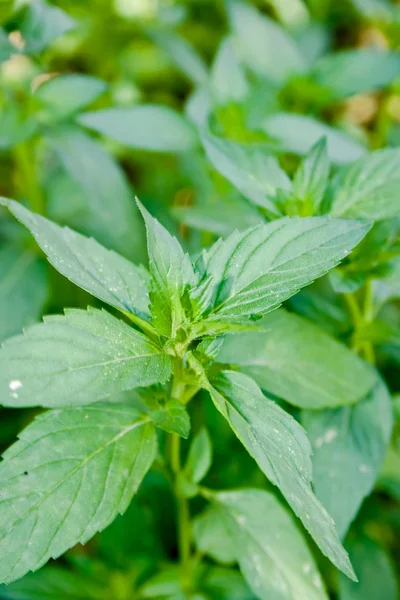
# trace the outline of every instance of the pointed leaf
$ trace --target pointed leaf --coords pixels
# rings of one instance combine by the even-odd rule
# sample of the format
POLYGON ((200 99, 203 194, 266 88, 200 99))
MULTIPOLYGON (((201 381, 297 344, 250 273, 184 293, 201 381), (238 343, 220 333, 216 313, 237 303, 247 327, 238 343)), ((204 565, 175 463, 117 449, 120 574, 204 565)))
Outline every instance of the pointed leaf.
POLYGON ((353 407, 345 407, 338 409, 303 413, 302 421, 306 429, 313 447, 313 481, 315 493, 335 520, 339 534, 343 537, 356 514, 364 497, 370 493, 375 483, 390 440, 393 420, 391 398, 384 383, 380 380, 366 398, 353 407))
POLYGON ((58 118, 64 118, 77 112, 94 101, 106 90, 107 86, 106 82, 96 77, 75 73, 59 75, 40 85, 34 95, 46 108, 48 112, 58 118))
POLYGON ((215 169, 225 177, 247 198, 256 205, 264 208, 274 215, 280 215, 279 210, 274 203, 274 197, 278 188, 290 190, 291 184, 287 175, 280 167, 276 158, 270 155, 266 149, 259 145, 241 145, 226 139, 216 137, 209 132, 202 135, 202 141, 208 157, 215 169))
POLYGON ((310 322, 283 309, 279 309, 268 315, 257 323, 257 331, 239 333, 226 336, 216 361, 239 366, 241 371, 252 377, 260 387, 296 406, 313 409, 338 406, 357 402, 369 392, 376 380, 375 372, 353 352, 310 322))
POLYGON ((330 166, 327 151, 326 138, 323 138, 313 146, 305 158, 304 158, 295 174, 293 182, 293 194, 295 198, 300 200, 312 210, 312 214, 317 212, 322 202, 327 188, 329 176, 330 166))
POLYGON ((144 258, 143 250, 144 232, 139 214, 135 206, 133 193, 122 169, 114 158, 104 150, 100 143, 75 126, 52 128, 46 136, 46 144, 57 157, 63 168, 78 187, 85 204, 79 211, 85 213, 82 225, 83 231, 96 237, 100 243, 138 262, 144 258))
POLYGON ((194 519, 193 524, 193 536, 197 548, 201 553, 211 557, 214 560, 223 564, 231 564, 236 562, 236 554, 234 546, 228 532, 224 526, 219 507, 212 502, 201 514, 194 519))
POLYGON ((195 129, 182 115, 169 107, 149 104, 137 106, 130 108, 109 108, 83 114, 79 118, 79 122, 88 128, 110 137, 131 148, 154 151, 167 152, 184 152, 190 150, 197 145, 197 137, 195 129))
POLYGON ((400 204, 398 200, 398 191, 400 183, 400 149, 384 149, 372 153, 360 159, 347 169, 342 179, 341 184, 334 195, 331 211, 334 216, 367 218, 377 220, 395 217, 400 215, 400 204))
POLYGON ((353 50, 346 50, 326 55, 318 61, 312 71, 311 76, 316 82, 332 91, 336 99, 342 99, 352 95, 373 91, 392 84, 393 80, 400 76, 400 57, 397 52, 386 51, 376 48, 364 48, 353 50))
POLYGON ((290 75, 305 71, 306 64, 294 39, 289 36, 284 29, 271 19, 261 13, 248 3, 232 0, 228 4, 228 11, 231 27, 238 50, 245 64, 259 76, 266 77, 278 82, 284 82, 290 75))
POLYGON ((20 440, 6 452, 0 468, 1 500, 0 523, 0 581, 7 583, 19 578, 30 570, 37 570, 52 557, 56 558, 78 542, 86 543, 96 532, 105 528, 118 514, 125 511, 154 459, 156 450, 156 439, 154 426, 140 416, 136 410, 127 405, 104 405, 97 407, 86 407, 53 411, 43 414, 20 435, 20 440))
POLYGON ((282 219, 241 232, 234 232, 226 240, 217 242, 208 253, 203 254, 204 272, 203 278, 212 276, 216 284, 212 311, 206 321, 241 321, 254 315, 260 315, 276 308, 284 301, 333 267, 357 245, 371 227, 368 223, 346 220, 333 220, 321 217, 282 219))
POLYGON ((181 402, 172 399, 163 406, 157 409, 153 410, 149 413, 150 418, 154 421, 157 426, 170 433, 174 433, 184 438, 188 438, 190 431, 190 417, 185 407, 181 402))
POLYGON ((148 292, 147 285, 149 278, 148 274, 144 268, 133 265, 130 261, 98 244, 94 239, 86 237, 67 228, 63 228, 43 217, 30 211, 15 201, 0 198, 0 204, 7 206, 14 216, 30 230, 39 245, 47 256, 50 263, 61 273, 77 285, 103 301, 121 310, 144 315, 148 314, 148 292))
POLYGON ((177 329, 184 319, 183 309, 181 303, 182 297, 187 288, 193 286, 195 282, 195 276, 189 256, 184 252, 177 239, 168 232, 140 203, 140 209, 146 224, 150 272, 152 276, 152 317, 158 331, 166 336, 174 336, 177 329))
POLYGON ((356 160, 365 154, 366 150, 361 144, 343 131, 330 126, 309 116, 292 113, 286 113, 282 112, 268 116, 261 125, 262 130, 277 140, 281 144, 284 151, 302 155, 307 154, 315 143, 322 137, 326 137, 327 141, 327 150, 330 161, 338 165, 350 163, 356 160))
POLYGON ((266 398, 253 380, 242 374, 231 371, 224 371, 212 382, 211 395, 218 409, 228 421, 233 430, 256 461, 260 468, 273 484, 277 485, 289 504, 308 530, 324 554, 340 569, 353 579, 354 575, 348 556, 340 542, 333 520, 314 494, 311 485, 312 476, 311 447, 304 429, 287 413, 275 403, 266 398))
POLYGON ((192 441, 184 470, 185 475, 190 482, 198 483, 203 479, 211 467, 212 459, 212 448, 210 436, 205 428, 202 428, 192 441))
POLYGON ((88 308, 88 311, 73 309, 67 310, 64 316, 46 316, 43 323, 31 327, 22 335, 8 340, 0 349, 0 403, 9 406, 58 406, 91 403, 115 393, 141 386, 148 386, 158 382, 163 383, 170 377, 172 360, 147 338, 107 312, 88 308))
POLYGON ((226 105, 232 102, 240 102, 245 99, 249 91, 249 87, 243 67, 241 66, 236 52, 235 52, 233 40, 228 36, 222 39, 213 62, 211 74, 211 84, 213 92, 214 101, 220 105, 226 105))
POLYGON ((48 3, 43 0, 37 0, 29 3, 24 9, 22 20, 19 27, 22 37, 25 41, 24 52, 29 53, 36 53, 41 52, 56 39, 72 29, 76 27, 76 22, 71 16, 61 9, 48 3))
POLYGON ((262 600, 327 600, 327 595, 323 588, 323 584, 311 553, 291 516, 271 493, 255 489, 246 489, 238 491, 217 493, 213 503, 218 511, 220 519, 230 538, 232 549, 238 561, 243 575, 254 593, 262 600))

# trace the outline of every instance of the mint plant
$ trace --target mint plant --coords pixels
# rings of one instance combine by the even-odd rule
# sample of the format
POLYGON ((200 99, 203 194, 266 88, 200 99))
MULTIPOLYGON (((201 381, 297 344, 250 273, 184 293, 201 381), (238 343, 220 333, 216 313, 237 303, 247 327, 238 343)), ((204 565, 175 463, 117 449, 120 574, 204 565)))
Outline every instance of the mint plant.
MULTIPOLYGON (((279 593, 297 587, 290 573, 281 570, 279 553, 287 551, 308 597, 323 597, 322 585, 304 540, 298 533, 293 536, 298 547, 274 545, 272 559, 265 546, 261 529, 255 541, 248 527, 270 503, 288 533, 295 527, 285 509, 267 491, 217 492, 199 485, 209 466, 211 454, 200 447, 210 444, 208 437, 195 438, 185 468, 181 468, 180 437, 188 437, 191 429, 186 406, 200 389, 207 390, 217 408, 272 484, 276 485, 325 555, 349 577, 355 577, 346 552, 342 546, 333 521, 311 489, 311 450, 305 431, 295 419, 272 400, 267 399, 253 378, 230 367, 241 360, 241 335, 263 335, 259 320, 298 290, 321 276, 343 259, 368 233, 368 222, 325 218, 283 219, 220 239, 193 264, 176 239, 140 205, 147 229, 149 268, 139 267, 80 234, 62 228, 12 201, 2 202, 24 225, 27 225, 49 260, 65 276, 119 311, 119 318, 104 310, 66 310, 64 316, 47 317, 22 335, 8 340, 0 351, 1 404, 12 407, 43 406, 49 409, 24 430, 19 441, 7 451, 0 468, 2 482, 1 547, 1 577, 7 583, 57 557, 78 542, 84 543, 123 513, 157 456, 157 427, 170 433, 170 456, 159 457, 170 471, 177 497, 183 589, 190 593, 191 546, 188 498, 201 493, 226 520, 227 533, 240 554, 235 556, 254 594, 279 593), (297 554, 309 557, 310 568, 306 573, 297 554), (275 581, 271 573, 278 569, 279 579, 275 581), (239 335, 239 344, 233 332, 250 332, 239 335)), ((350 360, 363 379, 363 389, 352 389, 352 376, 342 382, 349 396, 336 396, 334 402, 353 403, 376 383, 376 374, 342 347, 343 360, 350 360)), ((340 359, 340 347, 331 342, 340 359)))

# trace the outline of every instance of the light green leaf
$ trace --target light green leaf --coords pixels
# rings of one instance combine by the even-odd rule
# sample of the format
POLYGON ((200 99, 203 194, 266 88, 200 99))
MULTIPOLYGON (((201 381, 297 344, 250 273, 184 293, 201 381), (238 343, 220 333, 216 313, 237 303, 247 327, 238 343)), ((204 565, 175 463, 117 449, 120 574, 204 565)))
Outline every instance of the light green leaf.
POLYGON ((159 382, 164 384, 171 374, 171 358, 165 354, 146 337, 105 311, 90 308, 86 311, 77 309, 67 309, 64 316, 46 316, 43 323, 35 325, 26 330, 25 334, 8 340, 0 351, 0 403, 9 406, 60 406, 91 403, 113 394, 134 388, 148 386, 159 382))
POLYGON ((243 69, 239 62, 234 46, 233 40, 229 37, 224 37, 221 42, 218 49, 212 66, 210 83, 212 88, 213 96, 215 102, 220 105, 225 105, 234 102, 240 102, 244 100, 249 92, 249 86, 243 69))
POLYGON ((149 104, 137 106, 130 108, 109 108, 87 113, 79 117, 79 122, 85 126, 109 137, 129 147, 144 150, 167 152, 185 152, 197 146, 197 135, 191 124, 181 115, 169 107, 149 104))
POLYGON ((184 314, 181 299, 186 290, 195 284, 195 276, 189 256, 185 254, 177 239, 173 236, 154 218, 148 212, 143 206, 138 204, 146 224, 150 272, 152 276, 152 304, 151 308, 152 318, 159 333, 169 337, 174 337, 177 330, 184 320, 184 314))
POLYGON ((236 555, 235 548, 221 518, 219 507, 214 504, 210 504, 201 514, 194 519, 193 524, 193 536, 198 551, 209 556, 216 561, 223 564, 231 564, 236 562, 236 555))
POLYGON ((397 583, 395 570, 384 548, 368 537, 364 536, 354 539, 349 539, 347 546, 358 576, 359 583, 352 582, 342 576, 339 581, 339 600, 397 600, 400 591, 397 583))
POLYGON ((188 480, 195 483, 199 483, 205 476, 211 467, 212 461, 212 446, 210 437, 206 429, 202 428, 199 432, 192 440, 188 455, 184 469, 184 473, 188 480))
POLYGON ((330 166, 327 151, 326 138, 323 138, 313 146, 301 163, 294 176, 292 193, 295 198, 302 201, 312 214, 317 213, 325 194, 328 184, 330 166))
POLYGON ((273 494, 258 489, 247 489, 238 491, 217 493, 213 503, 220 516, 219 517, 231 540, 232 549, 238 561, 243 575, 254 593, 262 600, 327 600, 322 581, 317 569, 312 555, 291 517, 273 494))
POLYGON ((212 278, 215 286, 211 311, 204 324, 215 322, 238 322, 255 315, 261 315, 274 309, 300 289, 324 274, 333 267, 357 245, 371 227, 364 222, 345 220, 334 220, 322 217, 304 218, 282 219, 241 232, 234 232, 226 240, 217 242, 209 251, 204 253, 200 267, 203 271, 203 278, 200 284, 207 278, 212 278))
POLYGON ((107 86, 106 82, 96 77, 75 73, 56 76, 41 85, 40 85, 34 95, 46 109, 51 114, 58 118, 64 118, 70 116, 90 104, 106 91, 107 86))
POLYGON ((247 198, 256 205, 264 208, 275 216, 280 214, 279 210, 274 203, 274 198, 278 188, 286 190, 291 190, 291 183, 287 175, 280 167, 277 159, 269 154, 268 150, 259 145, 249 145, 239 144, 226 139, 219 138, 208 132, 202 135, 202 141, 208 157, 215 169, 225 177, 247 198))
POLYGON ((96 532, 105 528, 120 513, 124 513, 154 459, 156 451, 156 438, 153 424, 142 418, 130 405, 102 405, 97 407, 86 407, 46 412, 23 431, 18 442, 7 451, 0 466, 1 501, 0 522, 0 581, 7 583, 19 578, 30 570, 37 570, 52 557, 56 558, 78 542, 85 544, 96 532))
POLYGON ((376 90, 390 85, 400 74, 400 57, 398 53, 371 48, 353 50, 347 50, 327 55, 320 59, 312 70, 311 77, 319 84, 331 90, 336 99, 341 99, 353 95, 376 90))
POLYGON ((97 243, 94 239, 86 237, 67 228, 63 228, 35 213, 31 212, 15 201, 0 198, 0 204, 7 206, 14 216, 29 229, 53 266, 62 274, 79 286, 98 298, 122 311, 148 315, 148 286, 149 276, 145 268, 135 266, 131 262, 97 243))
POLYGON ((235 44, 244 63, 259 76, 269 78, 275 81, 282 82, 286 81, 290 75, 303 72, 306 66, 305 62, 295 41, 274 21, 263 15, 248 3, 233 0, 228 3, 228 13, 235 44))
POLYGON ((393 420, 391 398, 383 381, 379 381, 368 396, 355 406, 323 411, 307 411, 303 413, 302 421, 306 429, 313 447, 313 481, 315 493, 335 520, 339 534, 343 537, 356 514, 364 497, 370 493, 375 483, 390 440, 393 420))
POLYGON ((213 566, 212 568, 208 567, 207 576, 202 586, 210 600, 255 600, 254 596, 246 584, 240 573, 236 569, 213 566))
POLYGON ((56 39, 72 29, 76 27, 76 22, 65 12, 56 6, 49 4, 43 0, 34 0, 26 5, 19 28, 22 36, 25 41, 24 52, 29 53, 36 53, 41 52, 56 39))
POLYGON ((361 158, 347 169, 342 178, 341 183, 334 195, 331 210, 333 216, 366 218, 376 220, 390 218, 400 215, 400 204, 398 200, 398 191, 400 183, 400 149, 382 149, 361 158))
POLYGON ((37 127, 37 121, 31 116, 27 116, 21 112, 16 103, 14 103, 4 107, 1 107, 0 114, 0 150, 8 150, 32 137, 36 131, 37 127))
POLYGON ((269 135, 276 139, 281 145, 284 151, 302 155, 307 154, 315 143, 322 137, 326 137, 328 157, 335 164, 345 164, 353 162, 365 154, 366 149, 357 141, 344 132, 323 123, 311 117, 298 114, 281 112, 267 117, 261 125, 261 128, 269 135))
MULTIPOLYGON (((222 347, 216 359, 219 362, 239 366, 242 371, 252 377, 260 387, 292 404, 304 408, 317 409, 356 403, 368 393, 376 381, 376 376, 373 370, 344 345, 340 343, 312 323, 283 309, 279 309, 268 315, 258 322, 256 331, 233 334, 225 337, 222 347)), ((316 418, 324 413, 318 411, 316 418)))
POLYGON ((27 250, 26 251, 7 245, 0 249, 0 341, 18 333, 22 328, 35 322, 40 316, 48 295, 48 280, 47 269, 44 261, 27 250))
POLYGON ((158 427, 170 433, 174 433, 188 439, 190 431, 190 419, 189 414, 183 404, 177 400, 172 399, 163 406, 157 409, 149 411, 150 418, 155 422, 158 427))
POLYGON ((153 29, 148 32, 150 37, 168 56, 175 65, 196 85, 206 85, 208 81, 208 71, 207 66, 200 54, 198 54, 195 48, 184 38, 173 31, 159 28, 161 29, 153 29))
MULTIPOLYGON (((274 402, 267 399, 253 380, 243 374, 231 371, 223 371, 211 384, 210 393, 217 408, 227 420, 235 433, 256 461, 258 465, 271 482, 279 488, 288 503, 310 533, 321 550, 331 561, 349 577, 354 578, 354 574, 347 554, 342 546, 336 530, 334 521, 314 494, 311 486, 312 476, 311 447, 304 430, 295 419, 283 410, 274 402)), ((260 519, 256 520, 260 527, 260 519)))
POLYGON ((95 236, 99 242, 138 262, 144 258, 143 251, 144 233, 140 217, 134 202, 134 197, 124 173, 115 159, 101 147, 99 143, 84 132, 72 127, 66 128, 53 128, 46 138, 47 146, 55 153, 63 167, 80 188, 86 200, 89 217, 90 234, 95 236))

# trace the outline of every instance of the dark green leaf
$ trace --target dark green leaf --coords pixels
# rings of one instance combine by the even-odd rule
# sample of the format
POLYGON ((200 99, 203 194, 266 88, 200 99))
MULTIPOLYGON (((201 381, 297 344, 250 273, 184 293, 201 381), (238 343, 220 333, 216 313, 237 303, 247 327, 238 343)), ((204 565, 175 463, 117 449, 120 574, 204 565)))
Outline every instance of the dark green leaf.
POLYGON ((214 504, 210 504, 201 514, 194 519, 193 524, 193 535, 197 548, 202 554, 206 554, 216 561, 223 564, 231 564, 236 562, 236 554, 235 547, 224 525, 220 512, 219 507, 214 504))
POLYGON ((254 593, 262 600, 326 600, 327 596, 323 588, 323 584, 310 551, 291 517, 274 496, 264 491, 255 489, 246 489, 233 492, 222 492, 215 496, 214 505, 218 511, 220 519, 231 541, 232 549, 238 561, 243 575, 254 593))
POLYGON ((199 432, 192 440, 187 459, 184 469, 184 473, 188 480, 195 483, 199 483, 205 476, 211 467, 212 461, 212 445, 210 437, 206 429, 202 428, 199 432))
POLYGON ((120 310, 144 315, 148 314, 148 286, 149 276, 145 268, 135 266, 131 262, 97 243, 94 239, 86 237, 67 228, 63 228, 35 213, 31 212, 15 201, 0 198, 0 203, 7 207, 31 232, 53 266, 66 277, 90 293, 120 310))
POLYGON ((334 194, 331 211, 334 216, 364 218, 378 220, 389 218, 400 215, 400 204, 398 200, 398 191, 400 183, 400 149, 383 149, 367 155, 361 158, 347 169, 338 188, 334 194))
POLYGON ((353 407, 344 407, 336 410, 308 411, 303 413, 303 423, 308 433, 313 449, 313 481, 315 493, 333 517, 339 533, 343 538, 362 501, 371 491, 375 483, 391 437, 393 416, 390 395, 383 381, 379 381, 368 396, 353 407))
POLYGON ((368 231, 370 225, 359 221, 341 220, 319 217, 280 219, 268 224, 240 232, 234 232, 224 241, 217 242, 209 252, 203 253, 202 260, 203 279, 212 278, 215 289, 210 308, 212 312, 204 323, 242 321, 251 316, 264 314, 276 308, 283 302, 303 287, 324 274, 346 256, 368 231))
MULTIPOLYGON (((340 569, 353 579, 354 574, 347 554, 341 544, 333 520, 314 494, 311 485, 312 476, 311 447, 304 429, 287 413, 274 402, 267 399, 253 380, 242 374, 231 371, 224 371, 212 382, 211 395, 218 409, 228 421, 233 430, 271 482, 278 487, 296 514, 310 533, 324 554, 340 569)), ((260 519, 256 520, 260 527, 260 519)))
POLYGON ((159 427, 170 433, 174 433, 185 438, 189 438, 190 428, 190 417, 185 407, 181 402, 172 399, 162 407, 150 411, 149 415, 156 424, 159 427))
MULTIPOLYGON (((373 370, 344 345, 336 341, 315 325, 300 317, 280 309, 268 315, 258 322, 256 331, 233 334, 226 337, 216 360, 222 363, 239 366, 241 370, 249 375, 264 389, 294 405, 312 409, 317 409, 356 403, 368 393, 376 381, 376 376, 373 370)), ((316 419, 326 412, 317 412, 316 419)))
POLYGON ((30 570, 37 570, 52 557, 56 558, 78 542, 85 543, 98 531, 105 528, 118 514, 125 511, 155 457, 156 441, 154 426, 127 405, 103 405, 96 407, 86 407, 64 410, 50 411, 41 416, 22 433, 19 441, 6 452, 0 467, 1 497, 2 509, 0 515, 0 581, 8 583, 20 577, 30 570))

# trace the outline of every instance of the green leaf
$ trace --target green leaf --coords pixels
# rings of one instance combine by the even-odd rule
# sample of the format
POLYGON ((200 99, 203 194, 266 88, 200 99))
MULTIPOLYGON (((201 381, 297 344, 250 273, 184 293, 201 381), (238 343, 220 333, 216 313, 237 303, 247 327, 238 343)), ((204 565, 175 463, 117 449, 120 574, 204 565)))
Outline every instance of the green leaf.
POLYGON ((148 31, 150 37, 168 56, 171 60, 194 84, 202 86, 208 84, 208 71, 207 66, 202 58, 197 52, 195 48, 184 38, 173 31, 159 28, 148 31))
POLYGON ((191 124, 181 115, 172 109, 165 106, 148 104, 129 108, 109 108, 87 113, 79 117, 79 122, 90 129, 107 136, 129 147, 137 149, 164 152, 185 152, 194 148, 197 144, 197 135, 191 124))
POLYGON ((49 4, 43 0, 34 0, 25 7, 19 27, 22 36, 25 41, 24 52, 29 53, 40 53, 56 39, 72 29, 76 28, 76 22, 65 12, 56 6, 49 4))
POLYGON ((93 102, 106 90, 107 84, 102 80, 96 77, 74 73, 72 74, 59 75, 40 85, 34 95, 46 109, 46 111, 57 118, 65 118, 72 115, 93 102))
POLYGON ((361 158, 347 169, 342 178, 341 183, 334 195, 331 210, 333 216, 366 218, 376 220, 380 220, 400 215, 400 205, 398 201, 398 190, 400 183, 400 149, 383 149, 367 155, 361 158))
POLYGON ((294 176, 292 193, 295 198, 301 200, 310 210, 311 214, 317 213, 325 194, 328 184, 330 166, 327 151, 327 145, 326 138, 323 138, 313 146, 301 163, 294 176))
POLYGON ((215 169, 230 181, 243 195, 257 206, 264 208, 275 216, 281 213, 274 202, 274 198, 278 188, 290 191, 291 183, 287 175, 280 167, 277 159, 268 153, 268 149, 263 149, 262 145, 239 144, 226 139, 219 138, 209 133, 205 133, 201 138, 208 157, 215 169))
POLYGON ((275 22, 262 14, 249 4, 236 0, 231 0, 228 4, 228 13, 236 47, 245 64, 258 75, 279 82, 285 82, 291 74, 304 72, 306 66, 305 62, 295 41, 275 22))
POLYGON ((384 548, 374 541, 366 536, 362 536, 355 539, 350 539, 347 545, 359 579, 359 583, 351 582, 342 576, 339 581, 339 600, 398 600, 399 589, 396 577, 396 572, 384 548))
POLYGON ((327 55, 320 59, 312 70, 311 76, 316 82, 332 91, 336 99, 341 99, 353 95, 376 90, 391 85, 394 79, 400 76, 400 57, 397 53, 373 48, 366 48, 358 50, 347 50, 327 55))
POLYGON ((188 438, 190 431, 190 417, 184 405, 177 400, 172 399, 163 406, 149 412, 149 416, 156 424, 160 428, 170 433, 174 433, 184 438, 188 438))
POLYGON ((196 546, 199 552, 207 555, 217 562, 224 564, 231 564, 236 562, 236 555, 235 548, 221 518, 219 507, 214 504, 210 504, 201 514, 194 519, 193 524, 193 535, 196 546))
POLYGON ((148 285, 149 277, 147 271, 142 267, 135 266, 131 262, 97 243, 94 239, 86 237, 67 228, 63 228, 41 216, 30 211, 17 202, 2 198, 0 203, 7 207, 17 219, 23 223, 31 232, 53 266, 61 273, 77 285, 98 298, 122 311, 126 311, 144 316, 148 314, 148 285))
POLYGON ((185 475, 190 482, 198 483, 205 477, 211 466, 212 462, 212 446, 210 437, 206 429, 202 428, 199 432, 192 440, 185 466, 183 470, 185 475))
POLYGON ((328 600, 322 582, 311 553, 291 517, 275 497, 270 493, 255 489, 247 489, 238 491, 217 493, 213 503, 219 513, 219 517, 231 540, 232 549, 238 561, 243 575, 254 593, 262 600, 328 600))
POLYGON ((40 316, 48 295, 48 278, 47 269, 44 261, 27 250, 25 251, 11 245, 7 245, 0 249, 0 341, 16 334, 23 328, 35 322, 40 316))
POLYGON ((165 383, 171 373, 171 359, 147 338, 107 312, 90 308, 86 311, 77 309, 67 309, 64 316, 46 316, 43 323, 35 325, 26 330, 25 334, 8 340, 0 351, 0 403, 9 406, 58 406, 91 403, 115 393, 134 388, 148 386, 158 382, 165 383))
POLYGON ((0 115, 0 150, 8 150, 32 137, 36 131, 37 127, 37 121, 31 116, 24 115, 15 103, 1 108, 0 115))
POLYGON ((150 215, 143 205, 139 204, 146 225, 150 272, 152 277, 152 304, 151 308, 152 318, 159 333, 169 337, 174 337, 177 330, 184 320, 184 314, 181 300, 185 291, 195 283, 195 276, 189 256, 185 254, 177 239, 170 234, 157 220, 150 215))
POLYGON ((282 219, 241 232, 235 232, 223 241, 219 240, 208 252, 203 253, 201 266, 203 274, 200 284, 207 278, 212 278, 215 288, 210 308, 211 312, 204 323, 223 322, 240 322, 254 315, 261 315, 274 309, 300 289, 324 274, 348 254, 355 245, 362 239, 369 229, 370 225, 359 221, 337 220, 321 217, 282 219))
MULTIPOLYGON (((227 420, 235 433, 256 461, 258 465, 271 482, 279 488, 288 503, 310 533, 321 550, 331 561, 349 577, 354 578, 354 574, 347 554, 342 546, 336 530, 334 521, 314 494, 311 485, 312 476, 311 447, 304 429, 287 413, 274 402, 267 399, 253 380, 245 375, 231 371, 223 371, 211 384, 210 393, 217 408, 227 420)), ((260 519, 256 520, 260 527, 260 519)))
POLYGON ((128 405, 102 405, 97 407, 86 407, 53 411, 43 414, 20 435, 20 440, 6 452, 0 467, 1 499, 2 509, 0 513, 0 581, 7 583, 19 578, 30 570, 37 570, 52 557, 56 558, 78 542, 84 544, 98 531, 104 529, 118 514, 125 511, 154 459, 156 450, 156 438, 153 426, 128 405))
POLYGON ((240 64, 234 48, 233 40, 228 36, 222 39, 213 62, 211 73, 211 84, 214 102, 219 105, 226 105, 232 102, 240 102, 244 100, 249 92, 249 87, 244 70, 240 64))
POLYGON ((393 416, 390 395, 383 381, 379 381, 368 396, 355 406, 323 411, 308 411, 303 413, 302 421, 306 429, 313 447, 313 481, 315 493, 335 520, 340 536, 344 536, 350 524, 356 515, 362 501, 371 491, 375 483, 391 437, 393 416))
POLYGON ((254 600, 254 596, 249 589, 241 575, 237 570, 215 566, 207 569, 207 575, 202 587, 206 593, 206 597, 212 600, 254 600))
MULTIPOLYGON (((222 347, 216 359, 219 362, 239 366, 242 371, 252 377, 262 388, 296 406, 312 409, 317 409, 356 403, 370 391, 376 380, 375 372, 351 351, 312 323, 294 314, 279 309, 268 315, 258 322, 256 331, 233 334, 225 337, 222 347)), ((317 411, 316 421, 322 413, 317 411)))
POLYGON ((307 154, 315 143, 316 144, 321 137, 326 137, 327 143, 327 149, 329 160, 336 164, 345 164, 353 162, 362 156, 367 150, 357 141, 344 132, 323 123, 311 117, 298 114, 281 112, 268 117, 264 121, 261 125, 262 130, 277 140, 281 145, 284 151, 302 155, 307 154))
POLYGON ((58 158, 62 166, 80 188, 86 201, 86 208, 88 213, 87 224, 90 228, 87 232, 96 237, 99 242, 138 262, 144 258, 143 249, 144 233, 140 217, 134 202, 134 197, 124 174, 116 160, 102 148, 100 144, 82 131, 76 128, 53 128, 46 138, 47 145, 58 158))
POLYGON ((55 566, 43 568, 37 573, 29 573, 22 579, 7 586, 0 586, 0 592, 2 600, 104 600, 104 588, 99 582, 88 580, 88 577, 70 571, 64 568, 55 566))

